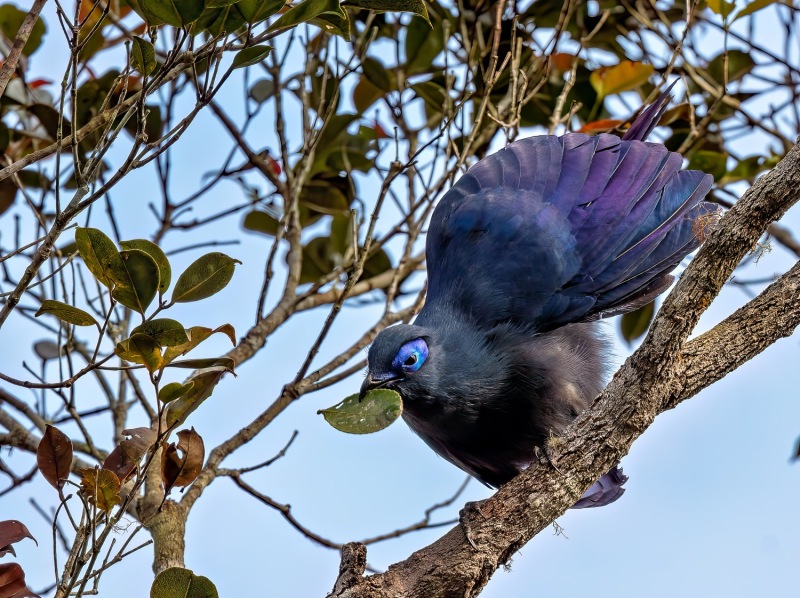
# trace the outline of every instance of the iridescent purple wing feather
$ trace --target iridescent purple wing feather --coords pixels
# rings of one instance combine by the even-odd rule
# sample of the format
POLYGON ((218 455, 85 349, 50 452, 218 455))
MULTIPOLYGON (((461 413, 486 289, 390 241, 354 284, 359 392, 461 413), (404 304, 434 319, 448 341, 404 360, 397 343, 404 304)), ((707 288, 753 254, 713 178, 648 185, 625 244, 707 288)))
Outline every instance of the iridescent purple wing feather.
POLYGON ((700 242, 696 220, 715 208, 702 201, 712 185, 712 177, 696 171, 680 171, 682 158, 660 144, 641 141, 652 131, 664 111, 670 95, 666 93, 635 120, 622 139, 606 133, 594 137, 572 133, 560 137, 543 136, 520 140, 473 166, 443 198, 434 213, 427 240, 429 286, 427 311, 446 305, 468 314, 481 326, 510 320, 543 331, 632 309, 649 300, 669 285, 669 274, 700 242))

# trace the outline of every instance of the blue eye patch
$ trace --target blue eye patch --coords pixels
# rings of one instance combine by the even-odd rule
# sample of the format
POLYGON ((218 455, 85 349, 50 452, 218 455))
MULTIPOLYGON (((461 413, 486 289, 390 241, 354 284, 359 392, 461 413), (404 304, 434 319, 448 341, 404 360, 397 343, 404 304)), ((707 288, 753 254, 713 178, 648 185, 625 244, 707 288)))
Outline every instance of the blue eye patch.
POLYGON ((401 347, 394 359, 392 363, 392 369, 397 372, 410 373, 415 372, 420 369, 427 357, 429 351, 426 343, 421 337, 408 342, 401 347))

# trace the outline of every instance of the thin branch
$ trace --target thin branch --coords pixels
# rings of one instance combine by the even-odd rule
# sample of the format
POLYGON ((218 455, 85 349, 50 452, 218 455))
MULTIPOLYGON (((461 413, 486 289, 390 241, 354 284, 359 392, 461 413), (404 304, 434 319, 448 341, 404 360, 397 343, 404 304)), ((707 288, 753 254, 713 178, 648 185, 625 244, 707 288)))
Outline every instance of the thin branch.
POLYGON ((6 87, 17 66, 18 61, 42 10, 48 0, 34 0, 32 7, 25 17, 17 33, 16 37, 9 53, 2 65, 0 69, 0 97, 5 93, 6 87))

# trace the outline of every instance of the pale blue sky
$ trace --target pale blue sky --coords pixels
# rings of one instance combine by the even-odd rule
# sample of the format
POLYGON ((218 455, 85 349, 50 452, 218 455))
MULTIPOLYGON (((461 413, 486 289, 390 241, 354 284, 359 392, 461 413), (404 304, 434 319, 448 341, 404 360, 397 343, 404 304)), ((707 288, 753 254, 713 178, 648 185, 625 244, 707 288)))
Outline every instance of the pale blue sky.
MULTIPOLYGON (((510 571, 499 571, 482 595, 488 598, 597 596, 617 598, 691 596, 794 596, 800 581, 797 557, 800 552, 800 466, 788 462, 800 430, 797 335, 786 339, 694 399, 659 417, 622 463, 629 480, 625 497, 607 508, 569 512, 558 521, 566 537, 545 531, 516 554, 510 571)), ((351 436, 335 432, 315 412, 357 389, 361 380, 358 376, 329 389, 303 398, 281 415, 268 430, 225 462, 228 467, 251 465, 277 453, 296 428, 300 434, 287 456, 268 468, 248 475, 248 482, 278 501, 289 503, 300 522, 325 537, 340 543, 396 529, 419 519, 427 507, 450 496, 465 475, 436 456, 400 422, 377 435, 351 436)), ((339 555, 300 536, 273 512, 222 479, 211 485, 192 511, 188 524, 186 566, 214 581, 223 596, 322 597, 333 586, 339 555)), ((261 412, 298 368, 328 311, 323 309, 302 316, 276 332, 260 355, 238 368, 238 378, 225 378, 214 394, 188 421, 203 435, 207 448, 220 443, 261 412)), ((241 336, 251 324, 269 240, 242 232, 239 215, 220 222, 209 234, 242 242, 222 250, 243 261, 230 287, 210 300, 179 306, 174 315, 189 325, 233 323, 241 336)), ((41 479, 0 500, 0 517, 22 519, 39 540, 39 547, 28 541, 15 547, 34 590, 52 583, 51 527, 26 504, 30 497, 50 506, 55 492, 41 479)), ((203 113, 179 144, 174 165, 176 197, 193 191, 200 173, 216 168, 229 142, 211 114, 203 113)), ((136 172, 112 194, 122 217, 123 238, 148 235, 154 222, 145 205, 160 196, 153 171, 136 172)), ((149 547, 109 570, 103 578, 99 596, 122 598, 146 597, 151 581, 149 547)), ((22 319, 10 318, 1 331, 0 362, 4 373, 22 376, 21 359, 35 364, 29 345, 43 336, 22 319)), ((433 529, 369 547, 368 562, 382 569, 443 534, 433 529)), ((376 308, 344 309, 318 362, 333 354, 378 317, 376 308)), ((53 43, 33 58, 32 73, 59 81, 67 58, 62 46, 53 43)), ((704 317, 697 332, 708 329, 748 299, 739 289, 727 288, 704 317)), ((795 258, 776 244, 771 253, 747 268, 746 277, 765 277, 789 268, 795 258)), ((270 107, 250 131, 254 147, 274 146, 270 107)), ((444 518, 454 517, 463 502, 488 497, 491 491, 472 481, 460 503, 443 512, 444 518)), ((240 189, 231 184, 219 186, 214 207, 240 202, 240 189)), ((220 101, 237 115, 240 80, 233 77, 220 101)), ((173 259, 173 270, 178 272, 201 253, 181 253, 173 259)), ((222 338, 203 345, 202 357, 227 350, 222 338)), ((83 408, 101 400, 89 386, 78 395, 83 408)), ((180 232, 166 237, 167 251, 189 243, 180 232)), ((0 221, 0 232, 7 247, 12 219, 8 213, 0 221)), ((800 212, 794 210, 783 222, 800 231, 800 212)), ((746 155, 763 149, 745 140, 738 147, 746 155)), ((619 363, 630 351, 618 343, 615 356, 619 363)), ((369 200, 378 190, 362 187, 360 195, 369 200)), ((103 421, 97 434, 105 440, 109 427, 103 421)), ((617 322, 605 325, 615 338, 617 322)), ((56 24, 50 12, 51 42, 56 24)), ((131 425, 145 425, 139 413, 131 425)), ((9 389, 26 398, 28 391, 9 389)))

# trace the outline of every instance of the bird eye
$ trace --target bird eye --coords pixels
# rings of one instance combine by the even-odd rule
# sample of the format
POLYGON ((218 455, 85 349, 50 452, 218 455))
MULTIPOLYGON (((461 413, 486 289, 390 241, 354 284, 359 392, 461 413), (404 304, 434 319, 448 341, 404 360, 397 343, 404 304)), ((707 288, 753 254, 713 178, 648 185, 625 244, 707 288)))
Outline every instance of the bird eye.
POLYGON ((400 348, 392 364, 392 368, 398 372, 409 373, 416 372, 423 364, 428 355, 428 348, 426 343, 423 339, 419 338, 408 342, 400 348))

